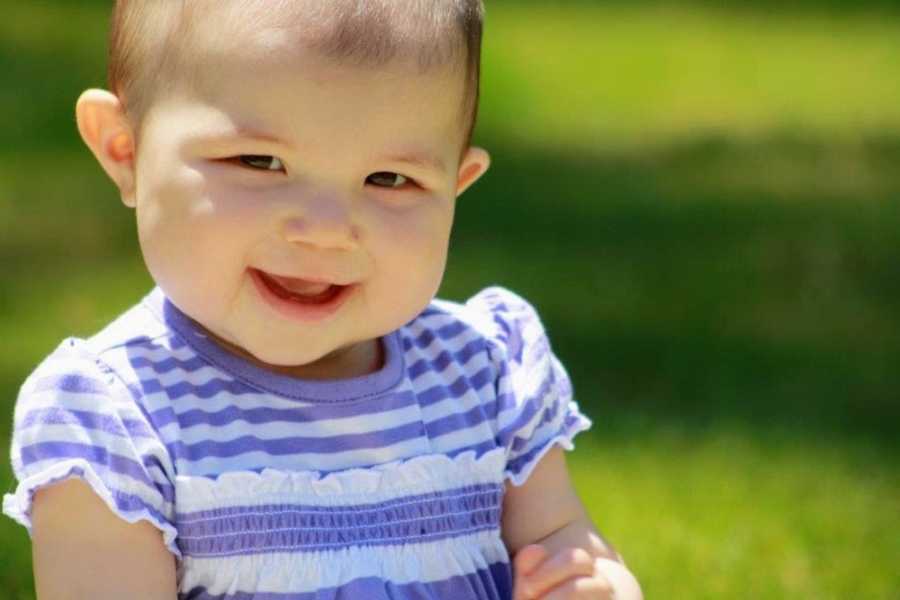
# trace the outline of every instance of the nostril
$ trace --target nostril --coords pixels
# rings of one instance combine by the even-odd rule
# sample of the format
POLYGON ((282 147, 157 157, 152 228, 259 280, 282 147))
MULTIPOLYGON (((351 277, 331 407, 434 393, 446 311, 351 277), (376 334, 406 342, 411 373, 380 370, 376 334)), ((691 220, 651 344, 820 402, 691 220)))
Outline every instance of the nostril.
POLYGON ((350 249, 356 246, 361 237, 361 231, 359 227, 343 219, 336 219, 326 218, 316 219, 308 217, 296 217, 285 221, 282 227, 282 236, 291 243, 301 243, 322 248, 337 249, 350 249))

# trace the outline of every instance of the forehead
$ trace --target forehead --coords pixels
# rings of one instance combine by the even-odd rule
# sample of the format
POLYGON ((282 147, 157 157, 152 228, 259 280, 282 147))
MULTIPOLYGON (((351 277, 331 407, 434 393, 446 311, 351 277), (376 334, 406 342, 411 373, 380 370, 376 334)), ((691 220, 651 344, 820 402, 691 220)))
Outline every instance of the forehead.
POLYGON ((465 48, 458 36, 442 34, 434 28, 455 30, 453 25, 439 26, 434 20, 420 19, 400 9, 407 5, 422 6, 421 2, 358 2, 350 0, 313 1, 309 0, 195 0, 182 8, 181 24, 175 33, 178 56, 173 65, 179 72, 173 76, 194 88, 210 91, 236 78, 246 82, 251 79, 275 76, 297 76, 323 83, 340 79, 350 84, 354 73, 359 83, 376 78, 394 78, 398 83, 415 78, 423 84, 440 81, 441 93, 458 99, 462 118, 467 114, 465 48))
POLYGON ((178 96, 190 99, 198 121, 213 122, 221 129, 248 130, 268 133, 301 146, 313 146, 343 157, 364 141, 379 147, 414 147, 451 161, 463 143, 465 108, 465 77, 458 64, 422 66, 419 61, 400 55, 377 66, 332 57, 317 48, 323 33, 296 24, 292 17, 297 7, 279 7, 279 11, 265 10, 256 2, 250 2, 259 12, 237 14, 231 2, 223 2, 218 8, 212 7, 193 34, 182 61, 178 96))
POLYGON ((182 5, 178 35, 184 40, 184 52, 216 50, 224 54, 248 53, 247 42, 252 41, 252 48, 268 53, 275 52, 289 57, 294 52, 312 50, 342 62, 374 67, 381 66, 393 60, 401 60, 416 64, 423 70, 452 64, 463 67, 468 53, 458 15, 452 10, 437 11, 429 2, 396 0, 331 0, 324 2, 312 0, 195 0, 182 5))

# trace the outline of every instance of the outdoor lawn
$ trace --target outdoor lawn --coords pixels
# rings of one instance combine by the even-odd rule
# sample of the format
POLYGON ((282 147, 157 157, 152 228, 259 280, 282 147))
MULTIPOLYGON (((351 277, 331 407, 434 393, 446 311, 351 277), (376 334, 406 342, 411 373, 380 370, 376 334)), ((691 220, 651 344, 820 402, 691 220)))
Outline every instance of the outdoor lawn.
MULTIPOLYGON (((475 140, 493 154, 493 170, 461 199, 442 296, 460 301, 490 283, 507 286, 535 303, 594 428, 578 437, 570 462, 579 490, 599 527, 638 575, 648 599, 762 598, 887 599, 900 597, 900 102, 900 12, 888 2, 735 2, 631 2, 488 0, 481 119, 475 140)), ((146 293, 152 284, 141 262, 132 217, 77 136, 72 107, 82 88, 103 85, 107 1, 12 3, 0 25, 0 247, 0 408, 0 488, 14 490, 7 449, 17 386, 66 335, 88 336, 146 293)), ((0 599, 34 599, 29 542, 23 527, 0 517, 0 599)))

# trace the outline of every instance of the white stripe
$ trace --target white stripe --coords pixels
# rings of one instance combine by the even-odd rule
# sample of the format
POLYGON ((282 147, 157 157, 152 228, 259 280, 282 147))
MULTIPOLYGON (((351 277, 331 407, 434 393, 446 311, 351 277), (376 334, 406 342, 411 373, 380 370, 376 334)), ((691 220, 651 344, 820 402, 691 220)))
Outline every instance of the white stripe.
MULTIPOLYGON (((108 453, 129 459, 146 472, 147 470, 141 462, 144 457, 153 456, 161 463, 164 469, 171 469, 170 457, 164 446, 157 439, 121 437, 98 430, 89 430, 72 425, 47 424, 31 429, 26 429, 16 435, 14 444, 21 448, 37 443, 73 443, 102 448, 108 453)), ((122 482, 121 487, 144 486, 129 476, 109 470, 109 474, 122 482)), ((29 473, 35 473, 46 463, 75 457, 55 457, 57 458, 43 459, 25 467, 29 473)), ((90 460, 91 464, 96 464, 100 468, 107 469, 104 464, 90 460)))
POLYGON ((488 440, 492 440, 495 436, 488 421, 484 421, 478 425, 443 435, 430 441, 433 451, 443 453, 451 453, 455 451, 482 443, 488 440))
MULTIPOLYGON (((167 502, 156 488, 127 476, 122 475, 109 469, 104 464, 95 462, 85 458, 77 457, 55 457, 31 463, 23 471, 23 479, 42 478, 48 473, 58 470, 61 464, 75 463, 89 465, 102 482, 106 488, 138 497, 147 502, 148 505, 156 507, 175 507, 171 503, 167 502)), ((169 508, 159 508, 160 512, 165 514, 169 508)))
MULTIPOLYGON (((468 327, 463 327, 461 331, 455 336, 449 339, 442 338, 437 332, 438 327, 431 329, 420 328, 411 326, 408 330, 412 348, 408 351, 407 356, 414 353, 421 353, 432 359, 438 356, 444 350, 455 353, 474 340, 484 338, 480 333, 468 327), (433 333, 433 339, 424 347, 420 346, 413 341, 417 339, 426 331, 433 333)), ((451 325, 455 321, 448 321, 443 325, 451 325)), ((409 360, 407 364, 412 364, 409 360)))
POLYGON ((447 398, 422 409, 422 415, 426 423, 431 423, 437 420, 448 416, 457 414, 461 415, 466 413, 477 406, 485 403, 486 399, 481 396, 476 390, 469 389, 460 397, 455 397, 451 395, 447 398))
MULTIPOLYGON (((441 371, 435 370, 432 364, 428 364, 428 369, 414 378, 412 382, 417 390, 422 391, 437 385, 447 385, 462 376, 472 376, 491 364, 486 354, 482 353, 471 357, 465 366, 452 357, 450 363, 441 371)), ((407 360, 410 365, 426 357, 414 356, 411 351, 407 356, 407 360)), ((426 358, 429 362, 435 360, 437 355, 426 358)))
POLYGON ((108 407, 108 411, 114 406, 118 409, 122 404, 114 401, 111 397, 104 394, 74 393, 57 390, 49 390, 36 393, 26 394, 27 400, 17 404, 17 418, 23 419, 30 413, 36 410, 44 410, 50 408, 60 408, 68 410, 98 413, 98 408, 108 407))
POLYGON ((272 394, 250 392, 251 388, 247 387, 249 393, 241 393, 238 401, 233 394, 223 391, 208 398, 200 398, 191 393, 177 399, 175 403, 164 392, 160 392, 143 396, 142 401, 147 410, 152 413, 161 409, 170 408, 175 410, 175 414, 180 414, 192 410, 201 409, 206 412, 213 413, 232 407, 238 406, 243 410, 258 408, 287 409, 294 410, 300 407, 312 405, 311 403, 272 394))
POLYGON ((175 462, 178 473, 193 475, 209 475, 232 471, 244 471, 256 469, 264 465, 268 468, 292 471, 306 470, 311 471, 333 471, 389 462, 429 451, 428 441, 420 437, 386 447, 371 449, 364 449, 324 454, 316 453, 301 453, 277 456, 261 451, 253 451, 230 457, 207 457, 194 461, 179 459, 175 462))
POLYGON ((184 444, 192 444, 205 441, 226 442, 248 435, 264 440, 271 440, 298 437, 323 438, 344 435, 351 433, 365 433, 379 431, 422 420, 418 405, 414 404, 394 410, 345 418, 339 418, 309 422, 299 422, 271 421, 264 423, 255 424, 239 419, 222 426, 213 426, 203 423, 188 427, 180 427, 176 421, 159 429, 162 438, 171 439, 179 438, 184 444))
POLYGON ((179 366, 165 373, 157 373, 151 366, 145 366, 137 369, 135 371, 140 379, 145 381, 150 380, 157 380, 161 386, 166 387, 181 383, 187 383, 194 386, 201 386, 215 380, 230 382, 235 379, 219 369, 209 366, 205 366, 195 371, 186 371, 179 366))
POLYGON ((154 363, 160 363, 170 359, 174 359, 179 362, 186 362, 197 356, 196 352, 188 345, 175 349, 167 345, 156 343, 149 345, 145 343, 133 344, 113 349, 107 352, 116 354, 118 358, 129 362, 135 358, 142 358, 154 363))

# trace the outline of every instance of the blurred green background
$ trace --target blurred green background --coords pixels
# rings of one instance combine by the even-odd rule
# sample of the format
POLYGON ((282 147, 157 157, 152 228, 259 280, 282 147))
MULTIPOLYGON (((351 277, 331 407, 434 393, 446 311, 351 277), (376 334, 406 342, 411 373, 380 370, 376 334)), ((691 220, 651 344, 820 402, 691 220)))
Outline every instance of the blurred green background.
MULTIPOLYGON (((900 598, 900 469, 898 463, 900 412, 900 12, 895 1, 633 2, 489 0, 479 142, 494 153, 493 171, 461 200, 443 296, 459 300, 494 282, 521 292, 539 308, 556 350, 571 372, 580 404, 596 421, 569 462, 594 519, 638 574, 648 598, 900 598)), ((73 102, 83 88, 103 85, 107 1, 34 0, 6 5, 0 25, 0 369, 0 439, 8 440, 15 394, 24 377, 65 335, 89 335, 142 296, 151 284, 139 257, 132 218, 76 135, 73 102)), ((0 521, 0 598, 34 598, 26 531, 4 517, 0 521)), ((2 491, 14 489, 4 442, 0 468, 2 491)))

